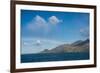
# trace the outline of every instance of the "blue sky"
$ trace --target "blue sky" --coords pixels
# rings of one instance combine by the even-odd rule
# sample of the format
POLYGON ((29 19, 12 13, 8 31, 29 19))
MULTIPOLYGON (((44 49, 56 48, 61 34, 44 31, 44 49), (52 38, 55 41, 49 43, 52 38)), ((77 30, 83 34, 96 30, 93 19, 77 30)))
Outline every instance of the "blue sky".
POLYGON ((25 53, 32 53, 39 52, 41 50, 45 49, 49 49, 50 46, 50 49, 57 46, 61 44, 67 43, 71 43, 78 40, 83 40, 89 38, 89 13, 70 12, 62 12, 46 11, 42 11, 26 10, 21 10, 21 32, 22 44, 25 43, 29 44, 27 45, 22 45, 22 52, 25 53), (36 45, 39 47, 36 47, 32 44, 36 44, 34 43, 38 44, 42 43, 44 45, 36 45), (29 43, 30 41, 32 45, 30 47, 29 43), (30 39, 32 40, 27 40, 27 42, 25 42, 26 39, 30 39), (46 45, 46 43, 48 43, 51 45, 46 45), (33 49, 28 49, 27 48, 31 48, 33 49), (41 48, 42 49, 37 49, 37 48, 41 48), (25 50, 25 48, 27 49, 28 50, 25 50), (53 43, 56 42, 55 44, 53 43), (42 46, 45 45, 44 47, 42 46), (45 41, 46 40, 48 41, 45 41))

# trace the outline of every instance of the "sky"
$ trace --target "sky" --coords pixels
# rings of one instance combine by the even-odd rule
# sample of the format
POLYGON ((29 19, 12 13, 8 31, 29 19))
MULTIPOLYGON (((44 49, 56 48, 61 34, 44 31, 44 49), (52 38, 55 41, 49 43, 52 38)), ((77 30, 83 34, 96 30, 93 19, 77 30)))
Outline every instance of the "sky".
POLYGON ((41 51, 45 49, 51 49, 59 45, 63 44, 70 43, 74 42, 78 40, 83 40, 89 38, 89 13, 70 12, 62 12, 46 11, 42 11, 26 10, 21 10, 21 44, 22 54, 29 53, 36 53, 41 51))

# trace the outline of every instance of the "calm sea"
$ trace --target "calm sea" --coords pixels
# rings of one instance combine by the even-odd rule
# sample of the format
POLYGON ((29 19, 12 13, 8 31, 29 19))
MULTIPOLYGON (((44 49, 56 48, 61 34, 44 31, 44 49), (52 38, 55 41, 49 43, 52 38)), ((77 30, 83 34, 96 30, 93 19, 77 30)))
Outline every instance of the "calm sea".
POLYGON ((89 53, 46 53, 42 54, 22 54, 21 57, 21 63, 32 62, 42 62, 55 61, 62 61, 75 60, 85 60, 89 59, 89 53))

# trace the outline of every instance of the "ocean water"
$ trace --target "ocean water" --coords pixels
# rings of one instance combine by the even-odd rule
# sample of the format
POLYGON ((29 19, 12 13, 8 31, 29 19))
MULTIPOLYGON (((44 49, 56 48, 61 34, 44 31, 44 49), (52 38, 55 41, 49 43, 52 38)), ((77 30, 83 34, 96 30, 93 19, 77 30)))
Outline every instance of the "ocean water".
POLYGON ((42 62, 55 61, 65 61, 78 60, 88 60, 89 58, 89 53, 87 52, 88 53, 84 52, 86 53, 82 52, 80 53, 47 53, 33 54, 22 54, 21 57, 21 63, 34 62, 42 62))

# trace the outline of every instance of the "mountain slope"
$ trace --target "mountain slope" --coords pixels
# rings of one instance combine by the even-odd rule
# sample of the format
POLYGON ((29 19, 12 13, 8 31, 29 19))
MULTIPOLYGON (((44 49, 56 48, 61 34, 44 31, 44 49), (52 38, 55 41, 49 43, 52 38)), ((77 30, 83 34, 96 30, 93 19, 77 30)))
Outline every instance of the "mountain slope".
POLYGON ((84 41, 82 41, 80 40, 75 42, 71 44, 65 44, 58 46, 57 47, 50 50, 46 49, 39 53, 59 53, 72 52, 89 52, 89 39, 88 39, 84 41))

